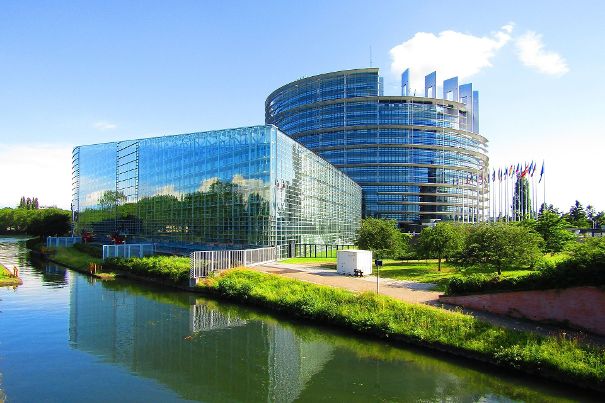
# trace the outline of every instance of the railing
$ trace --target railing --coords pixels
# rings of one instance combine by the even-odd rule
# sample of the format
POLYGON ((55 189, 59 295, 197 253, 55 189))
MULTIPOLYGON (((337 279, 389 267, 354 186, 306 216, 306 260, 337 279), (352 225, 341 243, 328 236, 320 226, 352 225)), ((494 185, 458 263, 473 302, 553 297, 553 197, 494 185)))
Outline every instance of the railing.
POLYGON ((199 304, 190 305, 190 333, 196 333, 221 329, 226 329, 234 327, 246 325, 247 321, 240 318, 235 315, 220 312, 215 309, 211 309, 205 304, 199 304))
POLYGON ((70 247, 77 243, 78 243, 82 242, 81 237, 52 237, 48 236, 46 242, 46 246, 48 247, 52 247, 56 248, 61 247, 70 247))
POLYGON ((355 249, 355 245, 351 244, 296 244, 293 251, 290 252, 288 257, 296 257, 319 258, 337 258, 337 251, 342 250, 355 249))
POLYGON ((240 266, 252 266, 277 260, 277 250, 274 246, 265 248, 238 250, 202 251, 197 251, 190 254, 191 261, 190 270, 190 279, 194 280, 198 278, 202 278, 219 271, 240 266))
POLYGON ((103 260, 110 258, 119 257, 124 258, 149 256, 155 254, 155 249, 153 244, 120 244, 116 245, 103 245, 103 260))

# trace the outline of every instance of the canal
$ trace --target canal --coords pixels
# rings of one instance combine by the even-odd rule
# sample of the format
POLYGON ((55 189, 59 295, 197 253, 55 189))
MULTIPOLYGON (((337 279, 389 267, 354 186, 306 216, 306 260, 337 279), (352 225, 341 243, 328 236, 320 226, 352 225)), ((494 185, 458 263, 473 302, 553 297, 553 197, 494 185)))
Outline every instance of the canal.
POLYGON ((588 401, 592 398, 569 389, 420 350, 397 346, 275 316, 262 311, 205 298, 195 295, 122 280, 102 282, 53 264, 39 262, 30 258, 21 238, 0 237, 0 260, 6 267, 19 266, 24 283, 21 287, 0 287, 0 402, 68 402, 119 401, 162 402, 183 401, 238 402, 344 401, 351 402, 400 401, 504 402, 517 401, 588 401))

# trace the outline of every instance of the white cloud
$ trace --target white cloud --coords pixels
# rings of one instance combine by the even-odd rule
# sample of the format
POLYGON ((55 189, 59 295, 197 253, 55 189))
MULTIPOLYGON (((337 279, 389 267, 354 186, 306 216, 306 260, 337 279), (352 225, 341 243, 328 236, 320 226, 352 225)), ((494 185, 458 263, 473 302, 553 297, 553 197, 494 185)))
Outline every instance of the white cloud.
POLYGON ((113 123, 105 121, 98 121, 93 124, 93 127, 98 130, 104 131, 105 130, 113 130, 117 128, 117 125, 113 123))
POLYGON ((518 53, 519 60, 526 66, 545 74, 555 76, 561 76, 569 72, 569 68, 564 58, 556 52, 544 50, 544 44, 542 40, 542 36, 532 31, 528 31, 523 35, 516 39, 515 43, 518 53))
POLYGON ((71 202, 71 147, 65 146, 36 144, 32 145, 12 145, 0 144, 0 172, 4 172, 0 178, 0 186, 2 190, 0 194, 0 206, 15 207, 22 196, 38 197, 41 205, 46 206, 55 205, 59 207, 69 209, 71 202))
POLYGON ((406 68, 410 68, 410 86, 412 90, 416 89, 417 95, 424 95, 424 76, 437 70, 438 81, 456 76, 462 81, 476 74, 486 67, 492 67, 491 59, 495 56, 496 52, 510 41, 513 28, 513 23, 504 26, 498 31, 488 36, 480 37, 449 30, 441 32, 437 35, 432 33, 418 32, 410 39, 394 47, 390 51, 392 73, 399 76, 406 68))

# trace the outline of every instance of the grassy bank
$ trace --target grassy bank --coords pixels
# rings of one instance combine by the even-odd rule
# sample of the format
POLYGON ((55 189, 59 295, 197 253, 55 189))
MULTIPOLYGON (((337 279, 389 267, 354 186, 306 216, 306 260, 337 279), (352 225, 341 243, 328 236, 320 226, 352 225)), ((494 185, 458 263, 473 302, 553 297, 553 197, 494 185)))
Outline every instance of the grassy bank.
POLYGON ((149 256, 151 257, 121 259, 115 258, 106 260, 104 264, 104 269, 131 273, 138 276, 147 277, 166 282, 173 283, 176 285, 187 285, 189 280, 190 260, 188 257, 164 256, 149 256))
POLYGON ((59 248, 52 250, 48 257, 48 259, 52 261, 81 272, 88 273, 89 271, 89 264, 92 263, 98 264, 100 269, 95 273, 95 277, 108 280, 114 279, 116 277, 116 273, 105 268, 102 264, 102 259, 92 256, 89 254, 68 246, 67 248, 59 248))
POLYGON ((13 286, 22 284, 22 280, 21 279, 17 277, 13 277, 11 273, 5 266, 0 263, 0 286, 13 286))
POLYGON ((605 391, 605 351, 566 338, 544 337, 525 332, 515 331, 493 326, 467 315, 416 304, 409 304, 387 297, 368 293, 360 294, 247 270, 231 270, 206 280, 197 287, 201 290, 231 299, 250 303, 300 317, 340 326, 362 333, 394 339, 451 352, 490 362, 500 366, 517 369, 547 377, 605 391))

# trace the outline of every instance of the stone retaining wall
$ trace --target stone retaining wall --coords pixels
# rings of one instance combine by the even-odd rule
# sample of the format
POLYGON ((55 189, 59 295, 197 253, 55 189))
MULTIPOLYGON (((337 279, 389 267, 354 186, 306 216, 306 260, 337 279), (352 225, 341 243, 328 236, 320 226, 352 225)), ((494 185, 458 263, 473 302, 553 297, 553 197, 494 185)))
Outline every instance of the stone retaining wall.
POLYGON ((538 321, 564 323, 571 327, 582 329, 601 335, 605 335, 605 290, 594 287, 575 287, 567 289, 506 292, 460 296, 440 296, 439 301, 445 303, 462 306, 467 308, 538 321))

